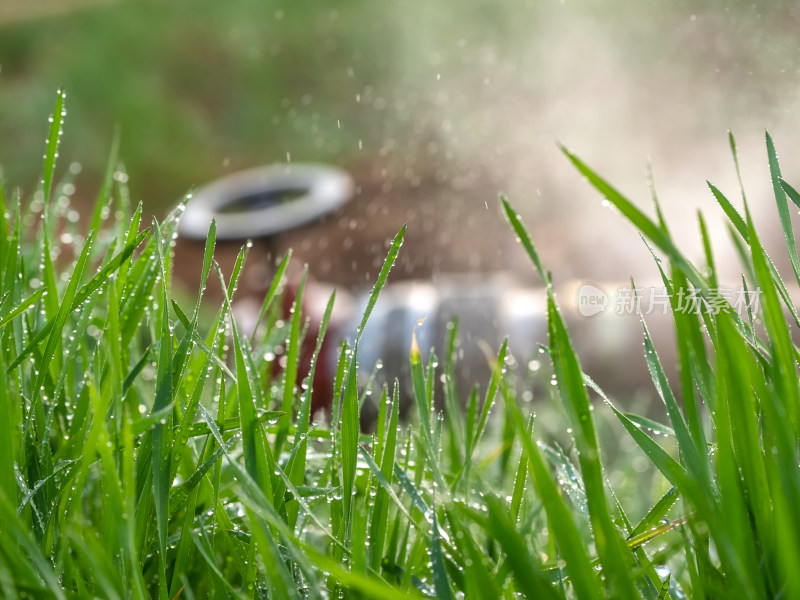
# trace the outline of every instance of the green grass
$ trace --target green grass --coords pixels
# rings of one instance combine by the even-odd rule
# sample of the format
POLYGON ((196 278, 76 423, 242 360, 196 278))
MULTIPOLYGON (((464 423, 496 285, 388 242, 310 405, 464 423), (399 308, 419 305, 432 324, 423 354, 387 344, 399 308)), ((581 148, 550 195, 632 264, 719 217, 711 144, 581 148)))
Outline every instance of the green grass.
MULTIPOLYGON (((665 285, 675 299, 691 287, 710 303, 699 314, 674 311, 680 379, 669 382, 644 325, 644 357, 665 410, 664 424, 625 412, 583 373, 550 283, 552 279, 512 204, 502 198, 502 208, 548 291, 548 340, 541 350, 552 362, 553 394, 564 420, 548 418, 548 398, 519 402, 506 344, 499 348, 490 385, 461 411, 454 381, 455 327, 440 370, 413 345, 409 359, 417 411, 413 423, 398 424, 398 389, 373 390, 380 399, 376 434, 359 433, 358 344, 341 350, 331 422, 311 421, 311 385, 293 385, 304 324, 298 310, 286 323, 280 317, 284 261, 261 310, 263 327, 251 340, 240 335, 230 307, 249 248, 243 248, 231 274, 221 272, 214 260, 215 230, 211 225, 200 280, 218 276, 226 299, 207 323, 200 289, 192 306, 183 306, 171 296, 171 249, 181 208, 144 229, 140 210, 129 207, 123 182, 107 178, 89 231, 84 231, 55 190, 69 181, 56 179, 63 97, 59 94, 46 147, 41 194, 29 202, 0 186, 0 505, 0 596, 11 598, 400 598, 561 598, 800 597, 800 507, 798 350, 790 337, 795 308, 755 230, 744 195, 741 210, 711 185, 739 249, 748 289, 761 291, 761 311, 742 316, 729 304, 714 312, 715 265, 702 218, 706 265, 696 266, 676 246, 656 204, 653 220, 569 151, 566 158, 644 235, 643 252, 657 252, 665 285), (286 338, 288 364, 276 377, 268 349, 286 338), (442 376, 447 414, 436 412, 434 380, 442 376), (630 443, 611 443, 622 430, 630 443)), ((782 179, 774 146, 767 136, 767 153, 780 221, 798 285, 797 255, 788 202, 800 206, 798 192, 782 179)), ((395 238, 363 316, 361 331, 385 283, 404 238, 405 228, 395 238)))

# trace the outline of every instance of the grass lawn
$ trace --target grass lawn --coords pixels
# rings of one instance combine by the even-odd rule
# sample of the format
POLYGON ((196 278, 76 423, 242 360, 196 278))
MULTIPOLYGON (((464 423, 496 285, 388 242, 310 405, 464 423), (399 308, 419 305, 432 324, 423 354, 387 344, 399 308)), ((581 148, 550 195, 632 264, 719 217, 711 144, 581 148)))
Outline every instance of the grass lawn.
MULTIPOLYGON (((657 259, 671 296, 681 372, 678 381, 668 381, 645 326, 643 352, 665 412, 661 423, 627 413, 584 376, 551 286, 551 277, 515 208, 503 197, 500 207, 548 292, 548 340, 540 350, 552 364, 551 396, 559 410, 548 410, 548 399, 518 400, 505 344, 497 350, 491 383, 460 407, 453 384, 454 341, 428 358, 413 348, 409 357, 416 410, 412 423, 398 423, 397 389, 371 390, 381 400, 376 434, 359 433, 359 409, 367 391, 357 385, 358 342, 341 349, 331 418, 310 416, 311 385, 294 385, 304 321, 299 309, 283 320, 279 311, 285 284, 279 271, 263 303, 263 328, 251 339, 240 335, 230 307, 248 248, 244 247, 231 273, 222 273, 214 261, 214 227, 209 232, 196 300, 173 298, 172 246, 181 208, 148 225, 111 169, 87 226, 79 222, 63 190, 71 175, 56 167, 64 97, 59 94, 47 140, 41 189, 30 198, 0 187, 0 493, 0 593, 7 598, 398 598, 402 597, 471 598, 694 598, 800 596, 800 505, 798 352, 789 330, 799 320, 785 286, 764 250, 743 193, 737 208, 720 189, 710 187, 740 252, 743 284, 760 295, 759 311, 743 312, 715 298, 716 268, 705 220, 698 221, 706 243, 704 264, 694 265, 676 244, 656 202, 650 217, 569 151, 565 158, 640 232, 657 259), (211 277, 220 281, 227 297, 209 321, 201 320, 202 290, 211 277), (677 299, 690 291, 703 299, 697 313, 678 310, 677 299), (434 380, 443 381, 445 413, 434 410, 434 380), (284 342, 286 359, 279 370, 271 347, 284 342)), ((796 281, 800 282, 800 267, 789 215, 800 203, 799 193, 782 179, 775 149, 767 136, 767 155, 778 214, 796 281)), ((374 287, 361 329, 385 284, 406 233, 399 230, 374 287)))

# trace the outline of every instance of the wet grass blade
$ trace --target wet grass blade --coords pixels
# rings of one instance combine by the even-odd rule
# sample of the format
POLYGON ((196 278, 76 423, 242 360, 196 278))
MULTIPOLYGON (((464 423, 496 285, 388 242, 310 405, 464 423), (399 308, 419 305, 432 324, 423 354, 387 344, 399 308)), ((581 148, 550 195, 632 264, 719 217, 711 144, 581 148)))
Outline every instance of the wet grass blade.
POLYGON ((777 153, 772 139, 769 133, 765 132, 768 159, 774 194, 781 226, 790 260, 794 273, 796 281, 800 284, 800 261, 798 258, 798 252, 793 230, 786 191, 782 183, 782 178, 777 153))
POLYGON ((781 178, 779 178, 779 182, 784 191, 789 199, 791 199, 795 206, 800 210, 800 193, 792 186, 788 182, 781 178))
POLYGON ((303 294, 307 275, 305 269, 298 285, 296 296, 290 309, 291 319, 283 378, 283 394, 280 405, 280 410, 285 414, 279 419, 278 430, 274 444, 274 454, 279 456, 288 435, 289 424, 293 419, 293 413, 295 402, 299 352, 301 341, 301 327, 303 294))
POLYGON ((696 498, 700 496, 700 491, 681 464, 673 458, 658 444, 640 428, 639 424, 630 419, 614 405, 605 393, 589 378, 585 377, 586 384, 596 391, 611 409, 634 440, 644 452, 652 463, 672 485, 688 496, 696 498))
POLYGON ((732 204, 722 192, 715 186, 711 182, 706 183, 717 201, 722 208, 732 225, 747 243, 749 243, 749 234, 747 226, 741 214, 734 208, 732 204))
MULTIPOLYGON (((4 435, 0 435, 0 490, 4 490, 11 504, 17 504, 16 481, 14 470, 15 458, 15 448, 18 443, 18 434, 12 434, 12 431, 6 431, 4 435)), ((7 386, 0 384, 0 422, 7 423, 18 423, 16 404, 13 400, 7 386)), ((2 351, 0 351, 0 374, 5 372, 5 363, 2 351)))
POLYGON ((629 541, 639 535, 653 528, 662 522, 666 514, 675 503, 679 497, 679 493, 676 487, 671 487, 648 512, 645 516, 630 533, 629 541))
POLYGON ((52 115, 50 119, 50 126, 47 138, 47 144, 44 159, 44 168, 42 181, 42 185, 44 196, 44 207, 49 206, 52 191, 54 170, 58 154, 58 148, 63 131, 62 127, 64 118, 66 114, 64 105, 65 97, 63 90, 58 89, 56 101, 52 115))
POLYGON ((341 455, 345 527, 344 526, 345 545, 348 545, 352 524, 352 498, 355 478, 358 449, 358 439, 360 430, 357 379, 357 366, 358 344, 372 310, 394 264, 406 231, 406 226, 403 226, 395 237, 376 281, 369 296, 358 330, 355 344, 350 357, 343 394, 341 418, 341 455))
POLYGON ((51 237, 53 237, 51 212, 50 207, 55 167, 58 156, 58 149, 63 130, 63 121, 66 114, 64 106, 65 93, 59 89, 50 124, 50 128, 48 133, 42 182, 43 199, 42 212, 42 228, 45 233, 42 237, 41 276, 44 285, 54 293, 45 299, 45 310, 49 318, 54 318, 60 306, 55 295, 56 288, 55 271, 50 244, 51 237))
POLYGON ((797 367, 794 346, 780 304, 774 281, 769 270, 766 254, 756 233, 753 223, 748 214, 748 224, 753 262, 764 318, 764 322, 773 355, 771 363, 774 369, 773 380, 780 398, 782 398, 786 413, 791 422, 796 436, 800 435, 800 392, 797 385, 797 367))
POLYGON ((3 490, 0 490, 0 534, 0 549, 4 550, 3 555, 10 558, 18 556, 23 559, 17 563, 19 574, 29 574, 29 587, 59 600, 66 600, 66 596, 60 585, 52 564, 43 554, 37 543, 32 538, 20 522, 3 490))
POLYGON ((497 357, 493 365, 492 374, 484 401, 479 420, 469 447, 469 455, 467 460, 467 464, 471 463, 472 455, 476 447, 484 433, 494 401, 501 386, 502 374, 501 366, 504 365, 508 356, 508 339, 505 338, 498 352, 497 357))
MULTIPOLYGON (((442 490, 449 489, 439 468, 436 452, 437 446, 434 441, 434 435, 430 421, 431 405, 429 398, 429 390, 427 386, 415 331, 412 334, 412 342, 410 354, 410 365, 413 391, 419 416, 422 433, 421 446, 435 481, 442 490)), ((432 378, 428 377, 429 383, 432 378)))
POLYGON ((432 525, 430 547, 431 567, 433 575, 434 587, 436 593, 436 597, 441 600, 453 600, 454 596, 445 564, 440 541, 440 532, 435 510, 433 511, 432 518, 432 525))
POLYGON ((349 360, 342 398, 340 459, 342 471, 342 477, 344 520, 342 530, 342 541, 346 547, 349 547, 353 516, 353 500, 357 460, 359 430, 360 432, 357 380, 357 351, 358 347, 356 343, 349 360))
MULTIPOLYGON (((390 480, 391 482, 395 458, 399 409, 399 401, 398 386, 395 385, 392 403, 389 409, 390 413, 389 421, 383 446, 380 472, 386 483, 381 483, 375 498, 369 534, 370 544, 370 560, 372 569, 379 572, 387 537, 388 521, 390 480)), ((362 454, 366 453, 362 449, 362 454)))
POLYGON ((708 279, 710 288, 716 291, 719 287, 717 276, 716 268, 713 255, 710 238, 707 226, 701 212, 699 210, 697 213, 699 229, 700 231, 703 244, 704 253, 706 258, 706 267, 707 271, 706 275, 708 279))
MULTIPOLYGON (((168 584, 166 575, 167 563, 167 539, 169 512, 168 508, 171 483, 170 477, 171 467, 170 461, 172 453, 172 413, 155 424, 152 435, 152 478, 154 502, 157 521, 159 548, 159 596, 162 600, 167 598, 168 584)), ((161 274, 160 331, 160 346, 155 398, 152 409, 155 414, 173 402, 173 384, 172 380, 173 362, 172 331, 169 319, 169 306, 161 245, 161 231, 158 223, 154 221, 154 228, 161 274)))
MULTIPOLYGON (((528 469, 527 454, 522 451, 514 482, 511 505, 511 513, 513 521, 516 524, 519 520, 521 508, 526 486, 528 469)), ((526 435, 530 438, 533 436, 533 426, 534 420, 532 415, 529 419, 526 435)))
POLYGON ((519 214, 513 208, 510 203, 505 197, 501 195, 500 199, 507 218, 519 241, 522 245, 532 262, 545 285, 549 285, 549 276, 545 270, 528 232, 523 223, 519 214))
POLYGON ((497 539, 505 553, 506 559, 514 576, 519 591, 527 598, 558 598, 557 593, 537 562, 534 554, 529 551, 525 538, 509 518, 506 505, 490 494, 486 499, 488 511, 486 518, 478 520, 493 539, 497 539))
MULTIPOLYGON (((399 511, 410 521, 414 520, 410 513, 390 484, 391 476, 387 476, 377 464, 374 459, 364 447, 360 445, 359 449, 364 460, 379 484, 381 490, 385 492, 388 498, 392 499, 399 511)), ((393 462, 394 474, 401 473, 402 475, 398 476, 403 486, 413 499, 414 503, 421 512, 427 511, 427 506, 421 499, 415 490, 397 464, 393 462)))
POLYGON ((367 322, 381 291, 396 260, 399 250, 403 243, 404 238, 408 225, 404 225, 395 236, 390 247, 383 265, 369 296, 360 324, 357 331, 356 345, 361 338, 367 322))

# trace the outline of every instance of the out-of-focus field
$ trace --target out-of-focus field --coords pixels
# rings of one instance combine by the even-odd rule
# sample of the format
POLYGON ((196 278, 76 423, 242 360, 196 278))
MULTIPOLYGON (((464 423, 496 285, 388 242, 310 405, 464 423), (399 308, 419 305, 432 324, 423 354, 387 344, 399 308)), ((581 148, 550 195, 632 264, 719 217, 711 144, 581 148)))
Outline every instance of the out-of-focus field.
MULTIPOLYGON (((0 12, 0 159, 9 181, 32 191, 38 178, 44 127, 57 86, 67 89, 68 121, 61 155, 83 166, 76 189, 85 196, 98 186, 116 124, 121 131, 121 156, 130 175, 133 198, 160 215, 192 187, 243 167, 288 160, 329 162, 350 169, 362 189, 356 203, 318 227, 284 239, 325 278, 355 287, 372 276, 385 251, 384 242, 407 220, 410 228, 398 273, 423 277, 451 271, 483 271, 524 264, 524 258, 510 243, 495 200, 499 190, 508 193, 528 218, 545 259, 561 276, 603 282, 656 276, 655 268, 629 249, 639 238, 604 207, 567 165, 556 144, 562 141, 641 203, 648 202, 644 168, 650 159, 667 216, 686 245, 700 251, 694 212, 713 203, 703 181, 709 177, 734 196, 735 174, 725 152, 727 128, 738 134, 745 177, 759 211, 775 211, 768 203, 762 137, 767 127, 785 153, 796 154, 800 135, 797 36, 800 12, 791 2, 753 3, 620 1, 611 8, 579 2, 515 2, 383 3, 349 0, 332 4, 306 0, 287 2, 244 0, 221 3, 208 0, 32 2, 4 0, 0 12)), ((726 233, 712 220, 712 235, 718 239, 726 233)))

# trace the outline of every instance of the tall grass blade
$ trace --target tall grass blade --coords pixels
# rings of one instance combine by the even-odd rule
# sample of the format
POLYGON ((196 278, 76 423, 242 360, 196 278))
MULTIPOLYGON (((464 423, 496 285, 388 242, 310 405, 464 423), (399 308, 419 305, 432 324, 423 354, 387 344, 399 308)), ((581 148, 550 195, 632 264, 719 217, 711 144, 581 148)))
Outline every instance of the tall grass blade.
POLYGON ((505 197, 501 195, 500 199, 507 218, 519 240, 535 267, 544 284, 549 286, 549 276, 545 270, 528 232, 523 223, 519 214, 513 208, 510 203, 505 197))
POLYGON ((454 596, 445 564, 440 541, 440 534, 438 522, 435 510, 432 515, 432 526, 430 547, 431 567, 433 575, 434 587, 437 598, 443 600, 453 600, 454 596))
POLYGON ((748 224, 753 264, 758 286, 756 292, 761 297, 764 323, 770 342, 772 355, 771 366, 774 370, 772 377, 778 395, 782 400, 785 412, 791 422, 795 436, 800 435, 800 391, 797 384, 797 365, 795 359, 795 350, 780 304, 772 276, 768 268, 767 258, 752 222, 748 214, 748 224))
POLYGON ((303 293, 307 274, 305 269, 298 285, 296 296, 290 309, 291 319, 284 371, 283 395, 281 400, 280 409, 284 414, 279 420, 277 433, 274 445, 274 453, 279 456, 288 435, 289 425, 293 418, 293 412, 295 403, 299 350, 301 342, 301 326, 303 293))
MULTIPOLYGON (((15 447, 18 442, 18 435, 7 430, 6 435, 0 435, 0 490, 3 490, 9 502, 15 505, 17 500, 16 481, 14 472, 15 456, 15 447)), ((0 385, 0 422, 11 423, 17 423, 17 409, 10 393, 10 389, 5 385, 0 385)), ((5 372, 5 362, 1 348, 0 351, 0 374, 5 372)))
POLYGON ((793 230, 787 199, 787 194, 781 182, 782 178, 776 150, 772 138, 768 132, 765 132, 768 159, 774 194, 775 198, 781 227, 784 237, 788 253, 796 280, 800 286, 800 261, 798 258, 798 252, 793 230))
MULTIPOLYGON (((387 483, 391 481, 395 458, 399 409, 399 394, 398 385, 395 385, 392 402, 389 409, 390 413, 385 440, 383 446, 380 472, 387 484, 379 486, 374 502, 369 534, 370 544, 370 564, 372 569, 379 573, 386 540, 388 526, 389 494, 390 487, 387 483)), ((366 453, 362 449, 362 454, 366 453)))
MULTIPOLYGON (((172 431, 172 414, 155 424, 152 435, 152 476, 154 503, 157 521, 159 548, 159 596, 162 600, 167 598, 168 584, 166 575, 167 561, 167 538, 169 513, 168 509, 170 486, 172 431)), ((154 227, 161 277, 160 346, 155 398, 152 411, 156 413, 169 405, 173 398, 173 384, 172 380, 173 362, 172 331, 169 319, 169 305, 161 244, 162 237, 159 225, 154 220, 154 227)))
POLYGON ((356 346, 360 340, 366 325, 369 318, 381 291, 396 260, 399 250, 403 243, 404 238, 408 225, 404 225, 396 235, 391 244, 384 263, 368 298, 367 304, 357 331, 356 346))
POLYGON ((63 90, 58 90, 56 101, 50 121, 50 126, 47 138, 47 145, 44 160, 44 167, 42 183, 42 187, 44 195, 44 206, 47 207, 50 201, 53 182, 53 176, 56 162, 58 155, 58 148, 63 131, 63 120, 66 114, 64 105, 65 97, 63 90))

